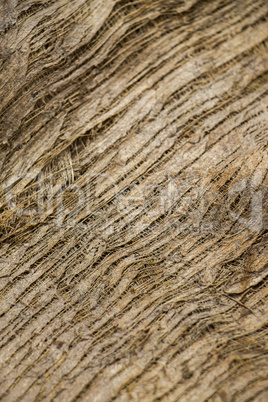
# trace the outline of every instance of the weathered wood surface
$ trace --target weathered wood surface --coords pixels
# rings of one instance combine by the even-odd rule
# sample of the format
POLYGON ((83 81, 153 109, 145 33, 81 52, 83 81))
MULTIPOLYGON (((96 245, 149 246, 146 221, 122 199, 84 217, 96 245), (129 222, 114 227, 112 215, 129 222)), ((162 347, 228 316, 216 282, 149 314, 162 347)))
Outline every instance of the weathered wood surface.
POLYGON ((268 266, 267 239, 268 49, 267 0, 142 0, 138 1, 112 0, 2 0, 0 5, 1 105, 0 168, 0 284, 1 306, 0 327, 1 401, 219 401, 268 401, 268 266))

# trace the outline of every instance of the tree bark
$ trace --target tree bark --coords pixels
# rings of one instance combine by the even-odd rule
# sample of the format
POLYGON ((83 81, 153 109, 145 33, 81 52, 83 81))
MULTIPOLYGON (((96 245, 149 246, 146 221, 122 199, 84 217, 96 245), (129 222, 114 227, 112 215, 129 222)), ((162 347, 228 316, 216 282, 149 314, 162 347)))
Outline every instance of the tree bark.
POLYGON ((135 0, 2 0, 0 7, 0 129, 0 263, 1 331, 0 344, 1 400, 6 401, 189 401, 268 401, 268 236, 267 232, 268 104, 267 0, 135 0))

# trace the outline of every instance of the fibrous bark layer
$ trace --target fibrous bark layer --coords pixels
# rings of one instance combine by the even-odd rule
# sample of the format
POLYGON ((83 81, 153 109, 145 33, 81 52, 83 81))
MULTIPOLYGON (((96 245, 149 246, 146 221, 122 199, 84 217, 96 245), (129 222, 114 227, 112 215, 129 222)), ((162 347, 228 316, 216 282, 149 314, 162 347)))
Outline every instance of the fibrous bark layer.
POLYGON ((0 287, 1 307, 0 324, 1 401, 196 401, 268 401, 268 250, 267 241, 268 49, 267 0, 128 0, 4 0, 0 6, 0 186, 0 287))

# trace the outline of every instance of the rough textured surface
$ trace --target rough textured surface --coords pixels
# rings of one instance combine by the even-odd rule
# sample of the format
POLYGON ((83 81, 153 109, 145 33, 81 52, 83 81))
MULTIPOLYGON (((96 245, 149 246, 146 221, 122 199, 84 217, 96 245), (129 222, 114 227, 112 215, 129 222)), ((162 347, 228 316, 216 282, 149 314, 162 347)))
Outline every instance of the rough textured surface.
POLYGON ((268 254, 267 239, 268 51, 267 0, 136 0, 2 0, 0 6, 0 97, 1 101, 0 168, 0 285, 1 308, 0 325, 1 401, 171 401, 264 402, 268 400, 268 254))

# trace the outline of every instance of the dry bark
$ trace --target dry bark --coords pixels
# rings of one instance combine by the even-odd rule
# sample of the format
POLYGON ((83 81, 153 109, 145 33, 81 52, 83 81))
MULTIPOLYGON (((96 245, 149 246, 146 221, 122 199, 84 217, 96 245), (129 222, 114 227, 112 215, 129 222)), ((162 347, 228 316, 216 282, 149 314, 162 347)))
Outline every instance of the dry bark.
POLYGON ((268 254, 267 239, 268 51, 267 0, 136 0, 2 0, 0 7, 0 89, 1 111, 0 162, 0 258, 1 334, 0 343, 1 401, 218 401, 268 401, 268 254))

